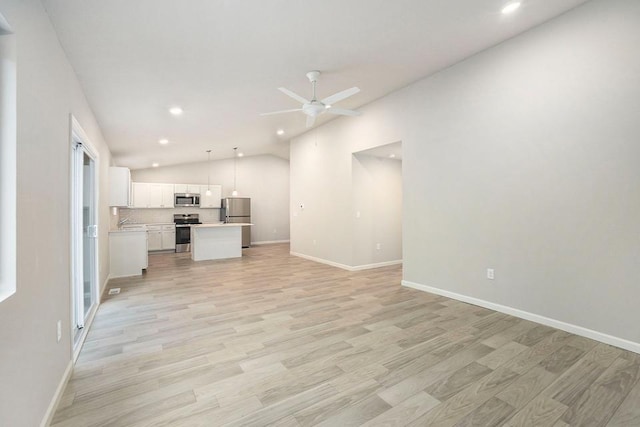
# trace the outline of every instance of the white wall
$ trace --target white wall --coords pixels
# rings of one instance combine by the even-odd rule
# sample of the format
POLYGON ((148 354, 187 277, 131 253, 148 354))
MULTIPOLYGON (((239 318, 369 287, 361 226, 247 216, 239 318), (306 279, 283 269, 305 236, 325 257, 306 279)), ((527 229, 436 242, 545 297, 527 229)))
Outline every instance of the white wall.
POLYGON ((367 106, 362 117, 338 119, 291 141, 291 206, 308 197, 321 201, 292 219, 291 250, 347 264, 353 240, 350 212, 339 207, 349 205, 351 152, 400 140, 403 144, 403 250, 404 280, 522 310, 639 344, 640 258, 640 143, 640 54, 640 2, 629 0, 598 0, 589 2, 552 21, 367 106), (486 267, 495 268, 496 280, 487 281, 486 267), (323 236, 314 247, 310 241, 316 236, 323 236), (330 199, 340 203, 322 203, 330 199))
POLYGON ((363 154, 353 154, 352 161, 353 207, 354 213, 352 220, 354 232, 353 253, 352 261, 354 266, 364 266, 402 260, 402 164, 400 160, 376 157, 363 154))
MULTIPOLYGON (((252 222, 256 225, 252 227, 252 242, 261 242, 289 240, 289 218, 288 214, 289 196, 289 162, 282 158, 270 155, 238 157, 237 164, 237 188, 239 196, 252 197, 252 222)), ((133 181, 140 182, 206 184, 210 173, 210 184, 221 184, 223 197, 231 196, 234 182, 233 159, 212 161, 131 171, 133 181)), ((219 210, 199 209, 189 211, 199 213, 206 218, 212 215, 219 218, 219 210), (201 211, 216 211, 214 214, 201 211)), ((165 209, 167 221, 171 222, 174 209, 165 209)), ((145 217, 150 214, 136 212, 135 217, 145 217)), ((153 217, 158 219, 162 212, 155 212, 153 217)), ((128 215, 132 210, 123 210, 123 215, 128 215)), ((179 211, 175 209, 175 213, 180 213, 184 208, 179 211)))
POLYGON ((108 196, 107 167, 110 161, 110 155, 72 68, 68 62, 41 3, 37 0, 3 0, 0 4, 0 12, 8 21, 16 35, 17 75, 17 243, 17 293, 0 304, 0 426, 38 426, 71 359, 70 289, 70 113, 75 115, 100 154, 100 261, 100 280, 103 285, 108 273, 108 196), (56 320, 62 320, 64 334, 60 343, 56 342, 56 320))

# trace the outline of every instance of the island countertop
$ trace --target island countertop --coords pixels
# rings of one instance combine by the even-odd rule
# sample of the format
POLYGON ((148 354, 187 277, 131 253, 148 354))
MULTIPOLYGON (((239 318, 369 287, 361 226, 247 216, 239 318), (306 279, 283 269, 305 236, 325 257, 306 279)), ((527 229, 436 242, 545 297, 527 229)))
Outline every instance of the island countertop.
POLYGON ((192 228, 203 228, 222 227, 226 227, 247 226, 251 226, 255 224, 251 223, 213 223, 211 224, 203 224, 191 225, 192 228))

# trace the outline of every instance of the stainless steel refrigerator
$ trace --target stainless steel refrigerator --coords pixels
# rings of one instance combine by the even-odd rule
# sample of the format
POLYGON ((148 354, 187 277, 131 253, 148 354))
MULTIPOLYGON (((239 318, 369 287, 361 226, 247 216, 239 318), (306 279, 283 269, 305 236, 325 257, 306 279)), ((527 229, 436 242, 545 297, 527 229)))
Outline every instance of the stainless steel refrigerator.
MULTIPOLYGON (((251 199, 246 197, 230 197, 228 198, 223 198, 222 201, 220 213, 220 219, 226 223, 251 223, 251 199)), ((250 247, 251 239, 251 226, 242 226, 242 247, 246 248, 250 247)))

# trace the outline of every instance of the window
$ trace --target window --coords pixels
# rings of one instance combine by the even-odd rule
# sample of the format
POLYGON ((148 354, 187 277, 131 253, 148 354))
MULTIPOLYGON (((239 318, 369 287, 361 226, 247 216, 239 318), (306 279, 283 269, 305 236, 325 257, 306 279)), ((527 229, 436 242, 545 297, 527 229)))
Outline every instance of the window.
POLYGON ((0 14, 0 302, 15 293, 16 289, 16 70, 15 37, 4 17, 0 14))

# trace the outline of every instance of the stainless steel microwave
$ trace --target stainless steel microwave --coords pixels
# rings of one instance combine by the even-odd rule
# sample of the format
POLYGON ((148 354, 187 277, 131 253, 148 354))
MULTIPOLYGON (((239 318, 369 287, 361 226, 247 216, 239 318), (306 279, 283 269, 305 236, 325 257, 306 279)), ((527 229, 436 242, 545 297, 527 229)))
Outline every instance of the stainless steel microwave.
POLYGON ((176 207, 200 207, 200 194, 190 193, 175 193, 174 196, 175 196, 174 205, 176 207))

